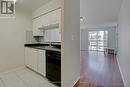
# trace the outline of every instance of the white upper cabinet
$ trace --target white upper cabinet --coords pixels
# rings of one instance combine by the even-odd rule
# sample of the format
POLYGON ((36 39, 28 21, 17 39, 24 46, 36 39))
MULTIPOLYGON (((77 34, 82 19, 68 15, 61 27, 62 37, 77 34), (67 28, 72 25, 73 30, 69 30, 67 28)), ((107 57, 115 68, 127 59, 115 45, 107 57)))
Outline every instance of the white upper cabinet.
POLYGON ((50 24, 60 24, 61 22, 61 9, 57 9, 59 10, 56 10, 50 13, 50 24))
POLYGON ((51 12, 47 14, 40 17, 41 23, 42 23, 41 26, 43 26, 43 30, 46 29, 47 26, 47 29, 55 29, 55 27, 53 28, 52 26, 56 25, 60 25, 58 27, 58 29, 61 29, 61 9, 57 9, 57 10, 51 12), (51 26, 51 27, 50 28, 50 26, 51 26))
POLYGON ((59 9, 54 11, 50 13, 49 13, 48 17, 49 16, 48 20, 49 18, 49 23, 47 24, 48 28, 50 26, 57 25, 57 24, 60 26, 56 27, 52 28, 54 27, 50 27, 50 29, 45 30, 45 40, 43 41, 48 42, 61 42, 61 9, 59 9))
POLYGON ((40 18, 42 25, 40 27, 44 26, 48 26, 50 23, 50 14, 44 14, 46 15, 42 15, 40 18))
POLYGON ((61 36, 58 29, 49 29, 51 30, 46 30, 45 33, 44 41, 47 42, 61 42, 61 36))
POLYGON ((51 35, 51 42, 61 42, 61 35, 58 29, 55 29, 50 32, 52 32, 51 35))
POLYGON ((61 9, 58 9, 51 12, 48 12, 48 13, 38 17, 38 18, 33 19, 33 36, 45 36, 45 42, 61 42, 61 9), (53 27, 53 25, 60 25, 57 27, 53 27), (46 27, 48 27, 47 31, 46 29, 45 26, 46 27))
POLYGON ((52 34, 51 30, 46 30, 45 33, 44 42, 51 42, 51 36, 52 38, 51 34, 52 36, 51 32, 52 34))
POLYGON ((32 20, 33 28, 33 36, 44 36, 43 30, 42 32, 39 28, 43 25, 42 24, 41 19, 39 18, 34 19, 32 20))

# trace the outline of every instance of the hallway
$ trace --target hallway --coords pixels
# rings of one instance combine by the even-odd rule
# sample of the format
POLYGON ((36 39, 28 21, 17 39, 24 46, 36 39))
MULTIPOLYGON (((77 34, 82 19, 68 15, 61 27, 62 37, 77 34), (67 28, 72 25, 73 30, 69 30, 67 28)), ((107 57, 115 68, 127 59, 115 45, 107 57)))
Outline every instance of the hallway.
POLYGON ((87 52, 89 51, 81 51, 81 78, 79 82, 79 83, 76 84, 75 87, 124 87, 123 83, 119 69, 118 64, 116 59, 113 55, 109 54, 108 55, 104 55, 104 52, 91 51, 87 52))

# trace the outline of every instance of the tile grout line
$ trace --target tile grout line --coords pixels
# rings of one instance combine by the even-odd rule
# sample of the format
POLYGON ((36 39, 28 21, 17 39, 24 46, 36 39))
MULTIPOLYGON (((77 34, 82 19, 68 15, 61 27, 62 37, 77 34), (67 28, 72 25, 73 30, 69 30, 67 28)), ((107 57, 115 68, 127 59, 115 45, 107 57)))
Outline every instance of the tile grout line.
POLYGON ((0 79, 2 82, 4 86, 5 87, 6 87, 6 86, 2 78, 0 76, 0 79))
MULTIPOLYGON (((28 87, 31 87, 18 75, 15 71, 16 76, 28 87)), ((45 83, 41 83, 41 84, 38 85, 40 86, 45 83)), ((36 77, 36 76, 35 75, 35 77, 36 77)), ((40 78, 39 77, 39 79, 40 79, 40 78)))
POLYGON ((18 76, 16 72, 14 72, 15 74, 24 84, 25 85, 28 87, 30 87, 19 75, 18 76))
MULTIPOLYGON (((17 72, 18 71, 13 71, 14 75, 20 80, 25 87, 30 87, 30 84, 29 86, 28 82, 25 81, 17 72)), ((33 75, 33 73, 31 71, 30 74, 39 79, 42 81, 43 81, 43 82, 39 82, 41 83, 36 86, 41 87, 43 86, 41 85, 45 86, 44 85, 44 80, 40 77, 36 75, 33 75)), ((1 83, 2 81, 3 87, 7 87, 7 85, 6 85, 4 80, 1 76, 0 79, 1 83)), ((56 87, 58 86, 52 85, 56 87)), ((47 82, 49 81, 47 80, 46 78, 47 82)), ((6 74, 8 74, 7 72, 6 74)))

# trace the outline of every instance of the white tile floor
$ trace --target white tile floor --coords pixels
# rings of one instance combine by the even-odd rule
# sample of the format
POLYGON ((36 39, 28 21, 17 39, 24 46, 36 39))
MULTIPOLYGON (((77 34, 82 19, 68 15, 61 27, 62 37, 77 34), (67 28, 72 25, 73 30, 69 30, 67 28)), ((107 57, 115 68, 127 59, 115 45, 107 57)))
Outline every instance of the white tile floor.
POLYGON ((26 68, 22 68, 20 69, 14 70, 10 72, 6 73, 8 72, 4 73, 1 73, 0 76, 0 87, 58 87, 56 86, 51 83, 45 78, 44 78, 37 74, 26 68))

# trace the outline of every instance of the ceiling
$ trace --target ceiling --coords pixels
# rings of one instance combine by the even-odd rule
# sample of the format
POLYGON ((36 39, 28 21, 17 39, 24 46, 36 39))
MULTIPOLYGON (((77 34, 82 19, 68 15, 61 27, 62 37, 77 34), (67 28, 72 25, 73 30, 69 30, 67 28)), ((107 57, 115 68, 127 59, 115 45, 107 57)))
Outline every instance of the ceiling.
MULTIPOLYGON (((117 22, 118 16, 120 9, 122 1, 123 0, 80 0, 80 15, 84 17, 86 19, 82 22, 81 23, 81 27, 84 27, 96 25, 101 25, 113 23, 117 22)), ((31 12, 35 10, 41 6, 45 4, 50 1, 52 0, 16 0, 16 5, 21 8, 23 9, 31 12)))
POLYGON ((23 9, 31 12, 35 10, 41 6, 45 4, 50 1, 52 0, 16 0, 16 5, 21 8, 23 9))
POLYGON ((101 25, 113 23, 117 22, 118 16, 120 9, 122 1, 123 0, 80 0, 80 15, 84 17, 84 21, 82 22, 81 23, 81 27, 93 26, 97 25, 101 25))

